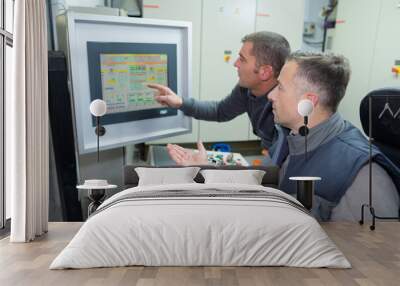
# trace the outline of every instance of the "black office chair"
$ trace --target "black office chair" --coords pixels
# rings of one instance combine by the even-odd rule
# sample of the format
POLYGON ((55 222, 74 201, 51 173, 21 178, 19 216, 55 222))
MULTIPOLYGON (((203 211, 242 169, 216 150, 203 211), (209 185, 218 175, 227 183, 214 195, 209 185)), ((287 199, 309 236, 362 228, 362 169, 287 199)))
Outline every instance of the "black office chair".
MULTIPOLYGON (((360 117, 363 129, 366 135, 373 139, 373 144, 379 148, 394 164, 400 168, 400 87, 396 88, 386 88, 374 90, 368 93, 361 102, 360 107, 360 117)), ((372 224, 370 227, 371 231, 375 229, 375 218, 382 219, 396 219, 400 220, 400 207, 399 209, 399 217, 381 217, 375 214, 372 199, 372 194, 371 177, 369 183, 369 203, 364 203, 361 208, 361 217, 360 224, 364 224, 364 208, 367 207, 369 209, 372 216, 372 224)), ((372 171, 370 163, 370 172, 372 171)))
POLYGON ((377 89, 370 92, 362 99, 360 106, 360 118, 364 132, 368 136, 370 136, 370 129, 369 122, 372 122, 371 136, 373 139, 373 144, 379 148, 394 164, 400 168, 400 87, 395 88, 387 88, 377 89), (370 121, 369 106, 371 101, 371 119, 370 121))

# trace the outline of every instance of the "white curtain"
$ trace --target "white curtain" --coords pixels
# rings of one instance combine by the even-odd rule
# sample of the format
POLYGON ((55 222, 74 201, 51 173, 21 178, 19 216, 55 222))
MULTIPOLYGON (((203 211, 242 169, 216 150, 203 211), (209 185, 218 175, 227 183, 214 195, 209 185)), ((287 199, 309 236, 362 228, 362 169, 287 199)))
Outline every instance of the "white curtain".
POLYGON ((11 97, 6 99, 6 159, 7 169, 6 176, 7 186, 11 188, 11 233, 10 242, 25 242, 30 241, 46 232, 48 228, 48 183, 49 179, 48 154, 49 150, 48 141, 48 98, 47 55, 47 38, 46 7, 45 0, 15 0, 13 63, 13 91, 11 97))

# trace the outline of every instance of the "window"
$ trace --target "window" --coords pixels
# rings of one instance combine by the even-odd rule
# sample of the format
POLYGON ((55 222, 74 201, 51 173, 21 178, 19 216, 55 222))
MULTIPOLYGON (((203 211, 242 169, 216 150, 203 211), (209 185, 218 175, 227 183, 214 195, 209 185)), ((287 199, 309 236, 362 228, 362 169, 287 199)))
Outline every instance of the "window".
POLYGON ((5 24, 4 26, 6 31, 12 34, 13 32, 14 8, 14 0, 5 0, 5 24))
POLYGON ((5 163, 4 159, 5 151, 5 137, 4 130, 5 132, 4 112, 5 100, 11 91, 11 76, 10 76, 13 63, 11 54, 13 45, 13 32, 14 10, 14 0, 0 0, 0 228, 4 229, 7 220, 10 216, 10 210, 9 203, 10 194, 6 192, 4 179, 5 177, 5 163))

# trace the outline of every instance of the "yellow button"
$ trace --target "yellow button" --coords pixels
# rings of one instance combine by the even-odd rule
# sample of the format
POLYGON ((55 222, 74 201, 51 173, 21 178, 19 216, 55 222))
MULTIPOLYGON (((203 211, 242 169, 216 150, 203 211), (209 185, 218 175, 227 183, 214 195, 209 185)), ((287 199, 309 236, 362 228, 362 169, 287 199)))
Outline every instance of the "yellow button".
POLYGON ((400 66, 396 66, 392 67, 392 72, 398 74, 400 74, 400 66))

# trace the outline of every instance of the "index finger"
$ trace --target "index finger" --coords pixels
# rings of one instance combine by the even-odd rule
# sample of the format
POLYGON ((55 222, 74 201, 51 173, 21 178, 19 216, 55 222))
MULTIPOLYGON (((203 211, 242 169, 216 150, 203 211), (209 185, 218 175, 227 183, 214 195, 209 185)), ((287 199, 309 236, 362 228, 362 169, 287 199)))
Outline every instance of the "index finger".
POLYGON ((154 83, 145 83, 145 84, 147 87, 161 91, 169 91, 169 88, 163 85, 154 83))

